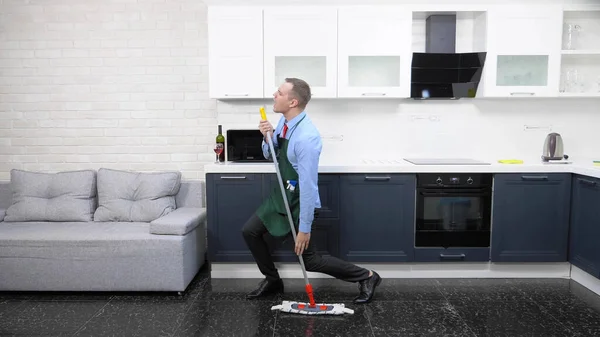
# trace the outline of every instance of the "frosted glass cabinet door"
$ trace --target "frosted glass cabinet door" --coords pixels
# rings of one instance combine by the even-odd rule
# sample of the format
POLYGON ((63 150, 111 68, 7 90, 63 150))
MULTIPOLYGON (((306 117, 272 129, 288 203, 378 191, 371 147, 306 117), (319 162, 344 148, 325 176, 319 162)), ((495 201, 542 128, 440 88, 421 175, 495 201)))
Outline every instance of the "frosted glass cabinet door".
POLYGON ((562 33, 562 10, 560 6, 546 5, 503 5, 488 11, 488 52, 485 68, 485 96, 498 97, 522 97, 557 96, 560 82, 560 53, 562 33))
POLYGON ((339 8, 338 57, 338 97, 410 97, 410 69, 412 53, 411 49, 412 27, 412 12, 399 6, 348 6, 339 8))
POLYGON ((284 6, 280 7, 265 7, 264 12, 264 91, 265 97, 271 97, 286 77, 295 77, 305 80, 311 87, 313 98, 331 98, 336 97, 337 80, 337 8, 328 6, 284 6))

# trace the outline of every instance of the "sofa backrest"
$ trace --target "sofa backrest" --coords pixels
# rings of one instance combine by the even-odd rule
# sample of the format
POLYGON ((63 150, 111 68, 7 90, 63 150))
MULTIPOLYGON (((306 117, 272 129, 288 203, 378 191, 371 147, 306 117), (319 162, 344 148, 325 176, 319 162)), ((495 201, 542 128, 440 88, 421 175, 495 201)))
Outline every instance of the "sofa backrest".
MULTIPOLYGON (((178 208, 183 207, 205 207, 205 190, 203 181, 187 181, 183 180, 180 189, 176 197, 176 203, 178 208)), ((10 185, 10 181, 0 181, 0 209, 7 209, 12 203, 12 191, 10 185)))
POLYGON ((178 208, 183 207, 205 207, 204 198, 205 190, 203 181, 182 181, 181 184, 180 189, 176 196, 176 204, 178 208))
POLYGON ((0 209, 6 209, 11 205, 12 201, 12 192, 9 181, 4 181, 0 182, 0 209))

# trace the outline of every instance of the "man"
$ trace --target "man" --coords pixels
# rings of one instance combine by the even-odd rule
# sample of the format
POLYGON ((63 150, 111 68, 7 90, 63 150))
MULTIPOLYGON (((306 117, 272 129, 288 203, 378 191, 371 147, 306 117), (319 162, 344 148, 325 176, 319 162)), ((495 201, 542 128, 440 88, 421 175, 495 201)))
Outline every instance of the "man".
MULTIPOLYGON (((360 294, 354 299, 354 303, 367 303, 372 299, 375 289, 382 280, 377 273, 336 258, 319 255, 311 238, 311 228, 315 214, 315 209, 321 207, 318 189, 318 166, 322 145, 319 132, 304 110, 311 97, 310 87, 305 81, 295 78, 287 78, 274 94, 273 111, 283 114, 276 128, 267 121, 260 121, 259 128, 264 136, 262 146, 264 155, 268 160, 271 156, 267 139, 270 130, 291 213, 297 232, 296 255, 302 255, 307 271, 320 272, 348 282, 359 282, 360 294)), ((277 184, 269 196, 243 227, 243 236, 261 272, 265 277, 257 289, 246 295, 250 299, 283 292, 284 285, 272 260, 269 249, 263 235, 269 232, 272 236, 281 238, 292 234, 279 185, 277 184)))

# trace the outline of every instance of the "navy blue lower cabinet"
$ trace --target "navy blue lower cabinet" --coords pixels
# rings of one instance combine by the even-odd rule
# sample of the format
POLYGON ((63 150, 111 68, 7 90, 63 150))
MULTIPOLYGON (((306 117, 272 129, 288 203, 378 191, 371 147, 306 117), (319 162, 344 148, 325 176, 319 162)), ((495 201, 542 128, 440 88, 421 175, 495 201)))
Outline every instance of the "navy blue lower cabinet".
POLYGON ((340 244, 341 258, 355 262, 399 262, 412 261, 414 257, 414 233, 416 176, 412 174, 349 174, 341 175, 340 182, 340 244))
POLYGON ((229 173, 225 174, 206 174, 207 216, 207 232, 208 236, 207 245, 209 262, 250 262, 255 261, 247 247, 242 235, 242 227, 259 206, 263 199, 262 174, 254 174, 242 173, 236 174, 229 173))
MULTIPOLYGON (((311 229, 311 241, 314 241, 318 252, 323 256, 339 256, 339 175, 333 174, 319 174, 318 181, 318 185, 321 204, 321 209, 319 210, 311 229)), ((291 235, 283 241, 279 238, 274 238, 267 234, 266 237, 270 248, 272 252, 273 260, 277 262, 298 262, 298 257, 294 252, 294 241, 291 235)), ((265 198, 269 195, 272 188, 278 183, 276 174, 263 174, 263 181, 265 193, 265 198)))
POLYGON ((600 279, 600 246, 599 242, 600 234, 600 179, 593 178, 574 174, 572 182, 573 189, 572 198, 569 259, 570 263, 596 277, 600 279))
POLYGON ((525 173, 521 174, 495 174, 492 218, 491 261, 496 262, 562 262, 567 261, 569 236, 569 224, 571 185, 571 173, 525 173))

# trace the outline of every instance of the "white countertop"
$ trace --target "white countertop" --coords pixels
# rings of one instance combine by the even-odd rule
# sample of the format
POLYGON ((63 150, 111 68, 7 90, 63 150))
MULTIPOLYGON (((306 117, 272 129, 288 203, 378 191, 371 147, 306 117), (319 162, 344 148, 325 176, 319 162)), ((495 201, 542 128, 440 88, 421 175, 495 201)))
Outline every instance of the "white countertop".
MULTIPOLYGON (((539 160, 524 160, 524 164, 502 164, 495 160, 483 160, 491 165, 416 165, 400 159, 387 160, 364 160, 351 162, 331 160, 321 161, 319 168, 319 173, 429 173, 444 172, 448 173, 457 172, 482 173, 573 173, 600 178, 600 166, 594 166, 592 160, 573 160, 570 164, 562 163, 543 163, 539 160)), ((221 164, 205 164, 205 173, 275 173, 274 164, 270 162, 264 163, 239 163, 228 162, 221 164)))

